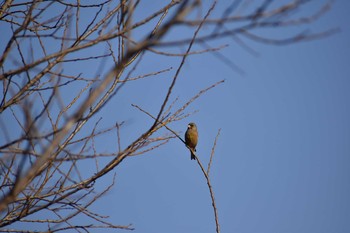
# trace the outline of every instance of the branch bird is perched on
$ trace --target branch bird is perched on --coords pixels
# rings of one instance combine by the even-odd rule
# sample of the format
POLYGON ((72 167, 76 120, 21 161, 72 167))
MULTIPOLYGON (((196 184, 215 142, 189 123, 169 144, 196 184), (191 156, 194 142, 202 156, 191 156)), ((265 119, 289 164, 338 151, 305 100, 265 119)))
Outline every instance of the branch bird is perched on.
MULTIPOLYGON (((189 123, 188 126, 187 130, 185 134, 185 139, 186 145, 194 151, 196 151, 196 146, 198 142, 198 136, 197 127, 195 123, 189 123)), ((194 155, 191 150, 191 160, 195 160, 196 159, 195 155, 194 155)))

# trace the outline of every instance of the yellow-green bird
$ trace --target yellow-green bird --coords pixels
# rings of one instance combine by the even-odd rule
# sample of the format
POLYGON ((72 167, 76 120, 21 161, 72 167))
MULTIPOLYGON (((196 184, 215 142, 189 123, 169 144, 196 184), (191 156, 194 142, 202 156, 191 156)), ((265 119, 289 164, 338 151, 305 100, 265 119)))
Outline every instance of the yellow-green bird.
MULTIPOLYGON (((197 128, 196 124, 191 122, 191 123, 188 124, 188 126, 187 130, 185 134, 185 139, 186 145, 195 151, 196 151, 196 147, 198 142, 198 135, 197 128)), ((195 160, 196 159, 195 155, 194 155, 191 150, 191 160, 195 160)))

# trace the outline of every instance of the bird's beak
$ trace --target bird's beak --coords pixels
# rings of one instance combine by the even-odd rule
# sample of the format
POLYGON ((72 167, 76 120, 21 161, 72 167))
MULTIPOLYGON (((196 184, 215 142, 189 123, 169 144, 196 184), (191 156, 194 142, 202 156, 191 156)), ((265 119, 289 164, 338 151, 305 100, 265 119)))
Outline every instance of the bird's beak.
POLYGON ((192 126, 188 125, 188 129, 189 128, 192 126))

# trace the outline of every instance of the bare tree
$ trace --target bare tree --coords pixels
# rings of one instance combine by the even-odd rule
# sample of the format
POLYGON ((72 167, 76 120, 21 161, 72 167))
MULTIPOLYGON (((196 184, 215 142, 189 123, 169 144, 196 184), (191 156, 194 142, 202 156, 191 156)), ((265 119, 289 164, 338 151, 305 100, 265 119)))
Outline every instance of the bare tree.
MULTIPOLYGON (((303 0, 280 1, 264 0, 259 1, 241 0, 233 1, 223 8, 217 6, 216 1, 211 2, 196 0, 169 0, 157 5, 142 0, 98 1, 91 3, 81 1, 20 1, 4 0, 0 12, 1 43, 0 72, 2 95, 0 99, 0 180, 1 184, 0 209, 0 227, 3 232, 17 231, 7 228, 17 223, 35 224, 50 232, 74 229, 78 231, 100 228, 134 229, 129 225, 118 225, 108 222, 104 216, 90 211, 88 207, 110 189, 114 182, 99 191, 94 184, 129 157, 149 153, 173 139, 179 139, 184 142, 175 130, 171 129, 171 123, 182 120, 190 115, 186 108, 203 94, 223 81, 217 83, 194 94, 192 98, 181 103, 174 96, 174 87, 189 56, 212 52, 219 59, 236 69, 234 63, 220 53, 224 45, 215 47, 211 43, 218 39, 226 38, 230 41, 251 50, 244 41, 251 40, 263 43, 283 45, 322 37, 334 33, 332 29, 314 33, 303 30, 286 38, 273 38, 260 35, 257 30, 305 26, 321 17, 331 7, 331 2, 325 1, 322 5, 303 0), (157 112, 151 114, 140 106, 132 106, 144 113, 147 120, 153 120, 149 127, 124 148, 121 143, 121 129, 125 127, 125 121, 109 122, 109 128, 102 127, 99 113, 102 109, 115 108, 109 104, 110 100, 118 98, 120 92, 136 82, 152 77, 156 78, 162 76, 170 77, 170 84, 164 84, 167 89, 157 112), (110 153, 101 152, 95 145, 96 138, 108 136, 111 132, 115 134, 117 147, 110 153), (163 59, 171 58, 168 67, 149 72, 142 69, 142 64, 147 63, 147 56, 163 59), (91 219, 93 223, 88 225, 78 225, 72 220, 80 214, 91 219), (96 168, 92 173, 81 172, 81 164, 90 164, 96 168), (310 8, 313 14, 303 15, 298 10, 310 8), (91 68, 78 72, 72 68, 77 66, 91 68), (40 219, 36 213, 44 212, 48 218, 40 219), (172 40, 168 34, 176 35, 172 40), (180 47, 185 52, 178 52, 180 47)), ((205 170, 197 156, 197 161, 206 179, 212 200, 216 226, 216 232, 220 232, 217 210, 209 177, 209 173, 217 139, 215 140, 208 167, 205 170)))

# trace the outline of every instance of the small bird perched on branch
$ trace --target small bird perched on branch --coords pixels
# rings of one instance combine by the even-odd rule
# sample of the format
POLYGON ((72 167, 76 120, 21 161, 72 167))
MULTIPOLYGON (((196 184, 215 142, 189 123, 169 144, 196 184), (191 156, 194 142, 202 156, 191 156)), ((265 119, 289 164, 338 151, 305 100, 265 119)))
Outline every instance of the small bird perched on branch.
MULTIPOLYGON (((188 124, 188 126, 187 130, 185 134, 185 139, 186 145, 192 149, 194 151, 196 151, 196 147, 198 142, 198 135, 197 128, 196 124, 191 122, 191 123, 188 124)), ((195 160, 196 159, 195 155, 194 155, 191 150, 191 160, 195 160)))

